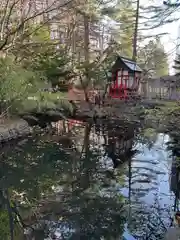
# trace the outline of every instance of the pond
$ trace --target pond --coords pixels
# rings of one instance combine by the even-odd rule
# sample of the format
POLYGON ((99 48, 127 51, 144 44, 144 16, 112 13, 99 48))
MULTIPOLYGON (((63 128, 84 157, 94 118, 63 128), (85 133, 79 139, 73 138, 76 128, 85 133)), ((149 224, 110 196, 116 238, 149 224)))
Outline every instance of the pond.
POLYGON ((164 134, 159 134, 152 129, 141 129, 137 123, 121 122, 104 122, 94 125, 86 123, 75 123, 69 120, 69 124, 62 122, 57 123, 58 131, 50 133, 36 134, 15 144, 9 144, 1 149, 0 185, 1 189, 0 234, 2 240, 22 240, 25 233, 26 239, 48 240, 53 239, 105 239, 109 240, 124 239, 125 226, 128 225, 128 231, 137 239, 162 239, 166 230, 172 223, 172 213, 176 210, 177 202, 174 192, 176 182, 171 178, 172 160, 172 153, 166 149, 170 137, 164 134), (14 238, 10 238, 13 232, 14 238))

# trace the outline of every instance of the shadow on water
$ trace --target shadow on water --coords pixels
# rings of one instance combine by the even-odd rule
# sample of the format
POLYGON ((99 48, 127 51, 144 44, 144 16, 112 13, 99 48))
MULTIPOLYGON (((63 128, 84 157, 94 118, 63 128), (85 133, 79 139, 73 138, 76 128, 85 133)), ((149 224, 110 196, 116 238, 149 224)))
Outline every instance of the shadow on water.
POLYGON ((87 123, 63 125, 59 121, 59 127, 65 130, 65 135, 51 134, 38 135, 12 145, 2 148, 1 153, 0 172, 1 176, 0 183, 1 190, 0 195, 1 206, 0 217, 0 235, 2 240, 11 239, 17 240, 26 239, 30 240, 59 239, 104 239, 111 240, 122 239, 125 223, 128 223, 128 228, 137 239, 161 239, 166 230, 171 223, 171 211, 175 201, 174 195, 169 186, 169 176, 171 168, 171 159, 166 144, 168 136, 151 131, 148 135, 134 123, 124 122, 103 122, 95 125, 91 125, 87 123))

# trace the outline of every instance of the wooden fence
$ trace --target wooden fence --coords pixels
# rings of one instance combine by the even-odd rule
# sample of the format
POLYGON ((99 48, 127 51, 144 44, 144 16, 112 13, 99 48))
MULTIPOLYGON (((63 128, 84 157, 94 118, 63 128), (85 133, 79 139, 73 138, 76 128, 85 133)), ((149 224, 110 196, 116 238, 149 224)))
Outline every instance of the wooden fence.
MULTIPOLYGON (((160 78, 156 78, 158 79, 152 79, 144 80, 144 81, 140 83, 139 92, 139 94, 143 97, 141 98, 156 99, 154 98, 160 99, 179 100, 180 98, 180 92, 178 88, 176 86, 175 82, 172 82, 171 79, 172 78, 168 79, 167 77, 166 81, 160 78)), ((168 76, 170 77, 172 76, 168 76)))

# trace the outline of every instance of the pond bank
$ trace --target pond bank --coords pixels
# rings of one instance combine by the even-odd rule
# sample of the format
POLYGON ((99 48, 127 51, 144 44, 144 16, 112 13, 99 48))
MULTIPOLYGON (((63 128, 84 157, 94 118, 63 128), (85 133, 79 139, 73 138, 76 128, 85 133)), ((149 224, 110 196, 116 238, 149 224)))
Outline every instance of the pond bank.
POLYGON ((49 126, 53 122, 57 122, 57 121, 70 118, 82 121, 95 122, 98 120, 106 119, 109 120, 115 119, 116 120, 137 120, 139 116, 145 111, 141 103, 131 102, 125 102, 116 100, 118 101, 109 102, 104 105, 99 106, 92 103, 88 103, 84 101, 77 103, 73 103, 73 109, 71 114, 67 111, 63 112, 63 109, 58 108, 46 109, 38 111, 32 111, 27 113, 23 113, 19 116, 22 118, 31 126, 37 125, 43 128, 49 126))
MULTIPOLYGON (((94 123, 98 123, 104 121, 112 122, 112 124, 118 121, 128 121, 133 123, 139 121, 139 119, 144 118, 146 114, 148 116, 146 120, 149 121, 149 115, 150 117, 151 126, 153 121, 152 120, 153 116, 157 117, 154 111, 152 113, 151 110, 156 109, 156 111, 160 111, 158 109, 159 107, 163 108, 167 103, 152 102, 130 101, 127 102, 113 99, 112 101, 105 102, 104 106, 100 106, 92 104, 92 109, 90 109, 89 103, 81 101, 76 106, 76 112, 71 117, 68 113, 67 117, 60 109, 47 109, 47 111, 37 112, 31 112, 26 114, 22 114, 19 119, 8 121, 3 124, 0 124, 0 143, 18 139, 19 138, 24 137, 32 132, 32 128, 30 127, 38 126, 43 129, 49 126, 52 126, 53 121, 58 123, 58 121, 72 119, 94 123), (146 110, 149 109, 148 115, 146 110)), ((155 125, 157 124, 157 120, 155 120, 155 125)))

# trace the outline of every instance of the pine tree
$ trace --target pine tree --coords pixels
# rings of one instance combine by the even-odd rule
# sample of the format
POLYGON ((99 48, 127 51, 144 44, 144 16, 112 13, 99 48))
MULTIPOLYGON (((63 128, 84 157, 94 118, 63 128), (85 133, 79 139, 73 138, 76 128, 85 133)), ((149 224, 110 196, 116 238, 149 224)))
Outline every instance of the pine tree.
POLYGON ((120 54, 121 55, 127 57, 132 58, 133 52, 132 45, 134 32, 135 22, 135 10, 132 4, 132 1, 128 0, 129 1, 122 0, 118 0, 116 4, 113 8, 106 8, 106 12, 107 14, 111 19, 115 21, 115 25, 116 26, 111 29, 112 38, 117 42, 117 50, 120 54))
POLYGON ((180 55, 177 55, 175 61, 174 59, 174 64, 173 68, 175 69, 175 73, 176 75, 180 75, 180 55))
POLYGON ((158 77, 166 75, 168 75, 168 59, 163 46, 161 42, 159 37, 155 38, 157 39, 151 40, 144 46, 144 47, 139 50, 138 59, 139 62, 141 67, 142 67, 147 75, 153 77, 158 77))

